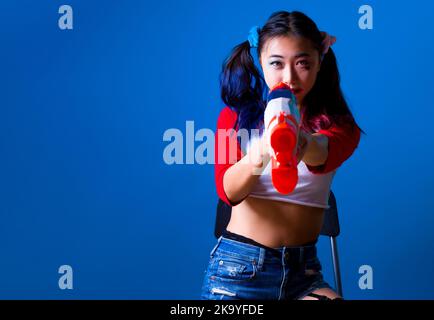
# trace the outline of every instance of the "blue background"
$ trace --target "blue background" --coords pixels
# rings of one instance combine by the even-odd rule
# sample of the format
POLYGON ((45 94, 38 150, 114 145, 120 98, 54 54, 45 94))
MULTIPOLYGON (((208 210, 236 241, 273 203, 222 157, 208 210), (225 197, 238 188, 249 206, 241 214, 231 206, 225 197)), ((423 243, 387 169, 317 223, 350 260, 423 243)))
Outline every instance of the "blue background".
MULTIPOLYGON (((320 28, 338 37, 333 48, 338 58, 343 90, 357 120, 366 133, 354 155, 338 171, 332 187, 338 200, 342 232, 338 239, 344 292, 347 299, 434 299, 433 171, 434 151, 432 88, 434 81, 434 3, 430 1, 273 1, 272 5, 261 1, 36 1, 0 1, 0 276, 0 298, 49 299, 198 299, 209 252, 215 243, 213 233, 217 196, 215 190, 212 165, 166 165, 163 160, 163 150, 169 144, 161 139, 166 129, 177 128, 185 134, 185 121, 194 120, 196 131, 201 128, 215 129, 217 116, 223 105, 219 98, 218 77, 222 62, 233 46, 245 40, 251 26, 264 24, 270 13, 279 10, 301 10, 311 17, 320 28), (58 29, 58 7, 69 3, 74 9, 74 30, 58 29), (74 269, 74 290, 60 290, 58 268, 66 263, 74 269), (374 30, 360 30, 358 8, 365 4, 373 6, 374 30), (360 265, 373 266, 373 290, 361 290, 358 285, 360 265)), ((333 283, 328 239, 320 238, 319 248, 326 279, 333 283)))

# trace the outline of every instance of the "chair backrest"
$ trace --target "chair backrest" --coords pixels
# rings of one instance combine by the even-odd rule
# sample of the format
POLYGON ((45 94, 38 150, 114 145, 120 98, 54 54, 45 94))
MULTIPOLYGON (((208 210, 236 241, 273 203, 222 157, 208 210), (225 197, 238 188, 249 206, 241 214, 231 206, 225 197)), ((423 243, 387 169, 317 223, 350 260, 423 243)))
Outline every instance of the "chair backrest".
MULTIPOLYGON (((330 191, 329 202, 330 208, 325 211, 323 226, 320 234, 331 237, 336 237, 339 235, 340 231, 337 206, 335 197, 332 191, 330 191)), ((231 216, 231 207, 220 199, 218 201, 217 208, 215 226, 214 235, 218 239, 228 224, 231 216)))
POLYGON ((340 233, 340 226, 338 216, 338 211, 337 206, 336 199, 333 192, 331 191, 330 190, 329 201, 328 199, 329 208, 325 210, 324 219, 322 229, 320 233, 322 235, 332 237, 337 237, 340 233))
POLYGON ((219 198, 218 201, 216 215, 214 234, 216 238, 219 238, 224 230, 225 230, 229 222, 231 215, 231 207, 219 198))

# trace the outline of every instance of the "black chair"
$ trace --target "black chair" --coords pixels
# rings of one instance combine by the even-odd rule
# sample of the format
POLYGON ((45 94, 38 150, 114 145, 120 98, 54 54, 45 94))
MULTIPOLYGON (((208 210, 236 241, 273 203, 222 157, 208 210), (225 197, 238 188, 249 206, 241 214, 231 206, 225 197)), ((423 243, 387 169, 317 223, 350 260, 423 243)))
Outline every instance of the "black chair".
MULTIPOLYGON (((330 191, 329 202, 330 209, 326 209, 322 229, 320 234, 324 236, 328 236, 330 240, 334 275, 336 292, 343 297, 341 278, 339 261, 337 243, 336 239, 340 232, 336 199, 332 191, 330 191)), ((220 199, 218 201, 214 234, 216 238, 219 238, 229 222, 231 214, 231 207, 220 199)))

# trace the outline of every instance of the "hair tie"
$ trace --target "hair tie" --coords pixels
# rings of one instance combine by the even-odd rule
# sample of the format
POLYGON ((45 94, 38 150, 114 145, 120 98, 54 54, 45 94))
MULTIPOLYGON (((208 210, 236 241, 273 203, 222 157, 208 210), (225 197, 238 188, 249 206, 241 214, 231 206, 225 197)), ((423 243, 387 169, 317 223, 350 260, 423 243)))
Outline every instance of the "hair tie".
POLYGON ((259 38, 259 34, 260 28, 257 26, 255 26, 251 28, 249 32, 248 39, 249 43, 251 48, 255 48, 258 47, 259 38))
POLYGON ((323 37, 323 39, 322 44, 323 48, 321 56, 321 60, 322 60, 329 50, 329 49, 336 41, 337 40, 335 36, 332 36, 325 32, 321 32, 321 34, 323 37))

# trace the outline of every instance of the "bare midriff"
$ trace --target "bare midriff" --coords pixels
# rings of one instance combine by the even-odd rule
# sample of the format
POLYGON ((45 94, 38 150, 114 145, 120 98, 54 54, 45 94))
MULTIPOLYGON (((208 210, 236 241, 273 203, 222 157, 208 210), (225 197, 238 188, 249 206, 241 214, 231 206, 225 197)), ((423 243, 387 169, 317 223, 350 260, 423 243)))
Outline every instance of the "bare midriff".
POLYGON ((276 248, 283 246, 300 246, 317 240, 323 223, 324 208, 320 208, 273 200, 257 198, 248 196, 239 204, 233 207, 230 221, 227 227, 228 231, 235 233, 254 240, 259 243, 269 247, 276 248))

